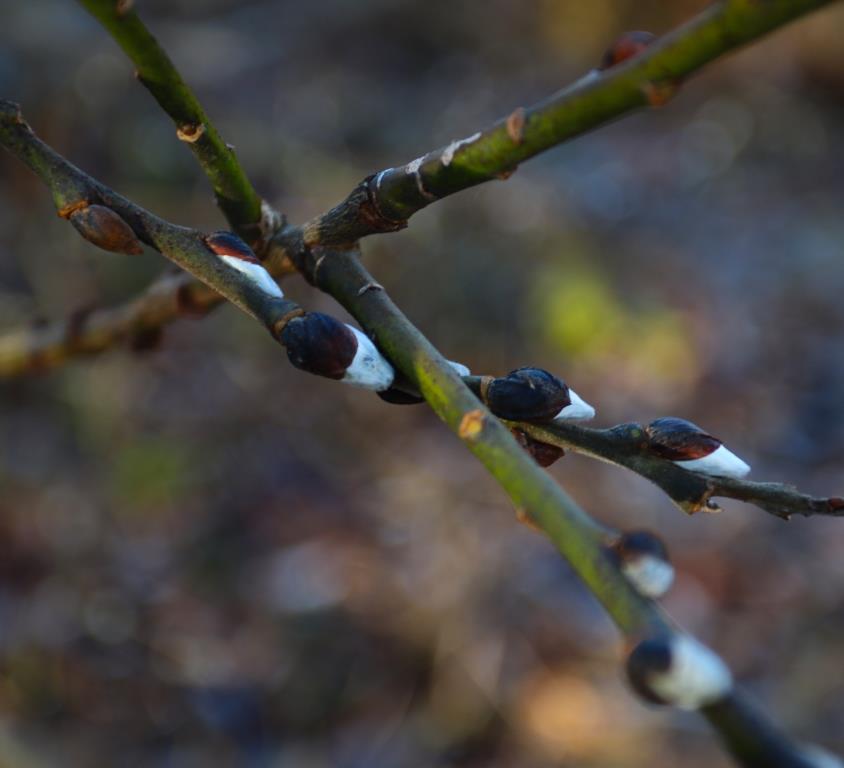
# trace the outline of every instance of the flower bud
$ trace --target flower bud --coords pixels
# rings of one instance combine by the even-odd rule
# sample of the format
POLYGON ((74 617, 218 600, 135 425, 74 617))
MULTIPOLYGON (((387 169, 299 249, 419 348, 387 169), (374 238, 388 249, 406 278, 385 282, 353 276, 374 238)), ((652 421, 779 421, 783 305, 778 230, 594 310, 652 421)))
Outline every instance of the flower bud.
POLYGON ((674 577, 674 570, 669 560, 667 549, 661 539, 647 531, 630 531, 623 534, 613 546, 613 551, 619 560, 621 571, 639 593, 648 598, 655 599, 664 595, 671 587, 674 577))
POLYGON ((661 458, 666 459, 685 469, 715 476, 743 477, 749 473, 751 467, 726 448, 719 439, 706 433, 693 423, 679 418, 667 417, 655 420, 646 427, 649 451, 661 458))
POLYGON ((358 330, 322 313, 308 313, 303 316, 293 318, 282 331, 281 340, 287 350, 288 357, 293 365, 305 371, 380 392, 389 389, 395 376, 392 366, 381 354, 370 339, 358 330))
POLYGON ((634 648, 627 659, 626 670, 631 685, 642 697, 654 703, 671 705, 685 710, 695 710, 724 698, 732 689, 732 675, 720 657, 698 641, 686 635, 674 635, 643 640, 634 648))
POLYGON ((630 31, 619 36, 605 52, 601 64, 601 69, 608 69, 618 64, 637 55, 652 43, 656 38, 652 33, 645 31, 630 31))
POLYGON ((277 298, 283 298, 283 294, 279 286, 245 242, 235 234, 227 231, 218 231, 205 238, 205 242, 209 249, 213 252, 225 263, 239 272, 261 291, 270 296, 277 298))
POLYGON ((532 456, 539 466, 546 468, 550 466, 564 456, 564 450, 558 446, 537 440, 520 429, 513 428, 512 433, 521 446, 532 456))
POLYGON ((85 239, 104 250, 132 255, 137 255, 143 252, 142 245, 132 229, 120 215, 108 207, 93 204, 79 206, 69 215, 69 221, 73 226, 85 239))
POLYGON ((525 367, 513 371, 505 377, 493 379, 486 390, 485 399, 491 410, 498 416, 507 420, 547 423, 557 418, 566 419, 586 419, 594 417, 594 409, 586 403, 561 380, 549 372, 539 368, 525 367))

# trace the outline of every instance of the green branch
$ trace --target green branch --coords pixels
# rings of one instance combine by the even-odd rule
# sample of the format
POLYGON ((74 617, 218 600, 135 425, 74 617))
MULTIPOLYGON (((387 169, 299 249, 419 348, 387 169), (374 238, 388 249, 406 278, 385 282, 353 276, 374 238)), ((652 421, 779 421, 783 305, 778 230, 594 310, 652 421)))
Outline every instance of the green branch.
MULTIPOLYGON (((306 277, 341 303, 373 337, 409 382, 415 385, 438 416, 464 443, 498 481, 516 507, 541 529, 601 603, 632 646, 644 640, 669 644, 686 635, 676 628, 659 607, 636 590, 612 553, 618 534, 598 524, 571 499, 530 457, 516 441, 509 429, 484 406, 419 330, 402 313, 379 284, 361 264, 354 250, 334 251, 319 249, 304 249, 299 265, 306 277)), ((699 708, 741 765, 751 768, 813 768, 814 763, 801 747, 795 746, 734 686, 699 708)))
POLYGON ((0 99, 0 144, 27 164, 49 188, 59 215, 72 223, 84 238, 105 249, 129 253, 139 253, 141 241, 151 247, 275 332, 280 322, 301 310, 292 302, 268 293, 254 280, 222 259, 209 247, 207 236, 199 231, 170 223, 128 200, 75 167, 37 137, 21 115, 18 105, 0 99))
POLYGON ((353 243, 365 235, 402 229, 413 214, 439 199, 484 182, 509 176, 522 162, 550 148, 644 106, 659 106, 671 97, 686 78, 715 59, 811 11, 829 4, 833 0, 721 0, 626 62, 602 71, 594 70, 580 80, 536 105, 517 109, 488 128, 426 154, 402 166, 386 169, 365 179, 342 203, 305 224, 305 241, 309 244, 335 245, 353 243))
POLYGON ((156 39, 145 26, 131 5, 113 0, 78 0, 82 5, 101 23, 135 65, 137 78, 148 90, 176 125, 178 138, 190 148, 212 185, 217 203, 233 229, 258 253, 262 250, 261 243, 271 235, 280 222, 255 190, 237 159, 233 148, 226 144, 196 98, 156 39))

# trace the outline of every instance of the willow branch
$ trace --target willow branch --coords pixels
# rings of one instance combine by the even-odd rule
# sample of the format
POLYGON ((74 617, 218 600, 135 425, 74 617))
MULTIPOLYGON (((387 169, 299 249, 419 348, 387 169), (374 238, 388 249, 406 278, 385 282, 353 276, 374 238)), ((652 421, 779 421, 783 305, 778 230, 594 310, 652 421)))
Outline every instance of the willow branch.
POLYGON ((814 497, 800 492, 791 485, 707 475, 687 470, 650 452, 644 428, 637 423, 625 424, 606 429, 597 429, 561 422, 550 425, 540 425, 513 422, 512 425, 537 440, 624 467, 649 480, 663 490, 679 508, 688 513, 704 510, 715 512, 720 510, 713 497, 731 498, 752 504, 773 515, 788 520, 793 514, 808 517, 813 515, 844 516, 844 499, 837 497, 814 497))
POLYGON ((234 149, 224 141, 195 96, 156 39, 145 26, 130 2, 119 2, 115 0, 78 0, 82 5, 100 22, 135 65, 137 78, 147 89, 176 125, 177 137, 189 147, 212 185, 217 203, 232 228, 257 252, 262 251, 262 244, 281 223, 280 218, 258 195, 236 157, 234 149))
POLYGON ((343 202, 305 224, 305 241, 309 244, 337 245, 351 243, 366 235, 402 229, 412 215, 436 200, 492 179, 508 177, 522 162, 554 146, 642 107, 662 105, 675 93, 684 80, 710 62, 811 11, 828 4, 833 0, 720 0, 625 63, 600 71, 596 70, 536 105, 516 109, 507 117, 470 136, 430 152, 402 166, 385 169, 361 182, 343 202))
POLYGON ((0 144, 27 164, 49 188, 59 215, 70 220, 83 236, 101 247, 128 253, 140 252, 140 241, 153 248, 206 285, 261 322, 275 334, 291 313, 301 313, 301 309, 292 302, 269 294, 251 279, 216 255, 208 246, 206 236, 198 231, 170 223, 128 200, 75 167, 37 137, 24 120, 17 105, 7 101, 0 101, 0 144))
MULTIPOLYGON (((668 643, 685 634, 678 630, 657 605, 634 588, 611 550, 619 535, 593 520, 535 463, 516 441, 506 426, 488 411, 440 354, 395 305, 384 290, 362 266, 355 251, 316 250, 303 252, 300 265, 306 277, 341 303, 373 337, 405 377, 418 389, 434 411, 496 478, 518 510, 522 511, 544 532, 590 590, 604 606, 631 646, 651 637, 668 643)), ((810 768, 814 763, 756 708, 739 690, 734 687, 700 708, 741 765, 757 768, 810 768)))

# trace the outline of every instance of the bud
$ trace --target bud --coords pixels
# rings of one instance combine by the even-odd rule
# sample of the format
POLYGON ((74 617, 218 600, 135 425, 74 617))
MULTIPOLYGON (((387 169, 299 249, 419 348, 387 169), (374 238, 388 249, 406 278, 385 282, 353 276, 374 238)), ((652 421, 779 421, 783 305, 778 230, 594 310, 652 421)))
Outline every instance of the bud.
POLYGON ((686 635, 673 636, 648 639, 641 642, 633 649, 627 660, 626 669, 629 681, 636 692, 649 701, 660 704, 665 704, 688 710, 695 710, 724 698, 732 689, 732 675, 720 657, 698 641, 686 635))
POLYGON ((651 452, 661 458, 666 459, 685 469, 715 476, 742 478, 750 472, 750 466, 726 448, 719 439, 706 433, 693 423, 679 418, 667 417, 654 420, 645 430, 648 437, 648 447, 651 452))
POLYGON ((493 379, 486 390, 485 399, 491 410, 498 416, 507 420, 547 423, 557 418, 566 419, 588 419, 594 416, 594 409, 586 403, 562 381, 549 372, 539 368, 525 367, 513 371, 505 377, 493 379))
POLYGON ((667 549, 661 539, 647 531, 632 531, 623 533, 613 547, 613 551, 619 560, 621 571, 639 593, 648 598, 655 599, 663 596, 671 587, 674 577, 674 570, 669 560, 667 549))
POLYGON ((564 450, 558 446, 537 440, 520 429, 513 428, 512 433, 521 446, 532 456, 539 466, 546 468, 550 466, 564 456, 564 450))
POLYGON ((245 242, 235 234, 227 231, 218 231, 206 237, 205 242, 209 249, 213 252, 225 263, 239 272, 261 291, 270 296, 277 298, 283 298, 283 294, 279 286, 245 242))
POLYGON ((601 64, 601 69, 608 69, 621 63, 637 55, 652 43, 656 39, 652 33, 644 31, 631 31, 623 34, 614 41, 604 54, 601 64))
POLYGON ((88 241, 104 250, 132 255, 137 255, 143 252, 142 245, 132 229, 122 217, 110 208, 94 204, 77 207, 69 216, 70 222, 79 233, 88 241))
POLYGON ((308 313, 303 316, 293 318, 282 331, 281 340, 287 350, 288 357, 294 366, 305 371, 380 392, 389 389, 395 376, 392 366, 381 354, 370 339, 358 330, 323 313, 308 313))

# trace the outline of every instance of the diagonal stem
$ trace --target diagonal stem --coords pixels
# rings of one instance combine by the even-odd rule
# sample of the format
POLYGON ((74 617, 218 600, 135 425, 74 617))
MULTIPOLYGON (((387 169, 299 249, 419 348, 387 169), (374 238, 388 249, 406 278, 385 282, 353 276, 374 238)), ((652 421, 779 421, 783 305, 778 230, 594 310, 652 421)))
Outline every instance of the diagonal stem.
POLYGON ((156 39, 148 30, 130 3, 107 0, 78 0, 82 5, 101 23, 135 65, 137 78, 148 90, 176 125, 178 138, 190 148, 213 188, 217 203, 232 228, 259 253, 260 243, 272 234, 272 229, 281 222, 265 220, 273 213, 265 206, 262 212, 262 201, 239 162, 232 147, 226 144, 193 93, 156 39))
POLYGON ((432 151, 404 165, 383 170, 365 179, 338 205, 305 224, 305 241, 309 244, 337 245, 353 242, 366 235, 401 229, 412 215, 433 202, 486 181, 508 177, 520 163, 556 145, 594 129, 642 107, 663 105, 677 90, 685 79, 712 61, 813 10, 829 4, 833 0, 720 0, 625 63, 600 71, 595 70, 568 87, 530 107, 515 109, 509 116, 468 137, 432 151))
MULTIPOLYGON (((676 635, 680 633, 658 606, 634 590, 608 552, 613 533, 588 516, 525 452, 502 423, 487 410, 434 347, 391 300, 383 288, 367 288, 380 285, 360 263, 356 250, 331 251, 319 249, 306 252, 300 266, 308 279, 339 301, 374 338, 408 380, 418 387, 432 409, 490 471, 519 510, 523 510, 540 527, 603 606, 631 645, 643 637, 676 635)), ((812 768, 812 762, 801 748, 793 743, 740 691, 734 688, 728 694, 700 709, 740 764, 749 768, 812 768)))

